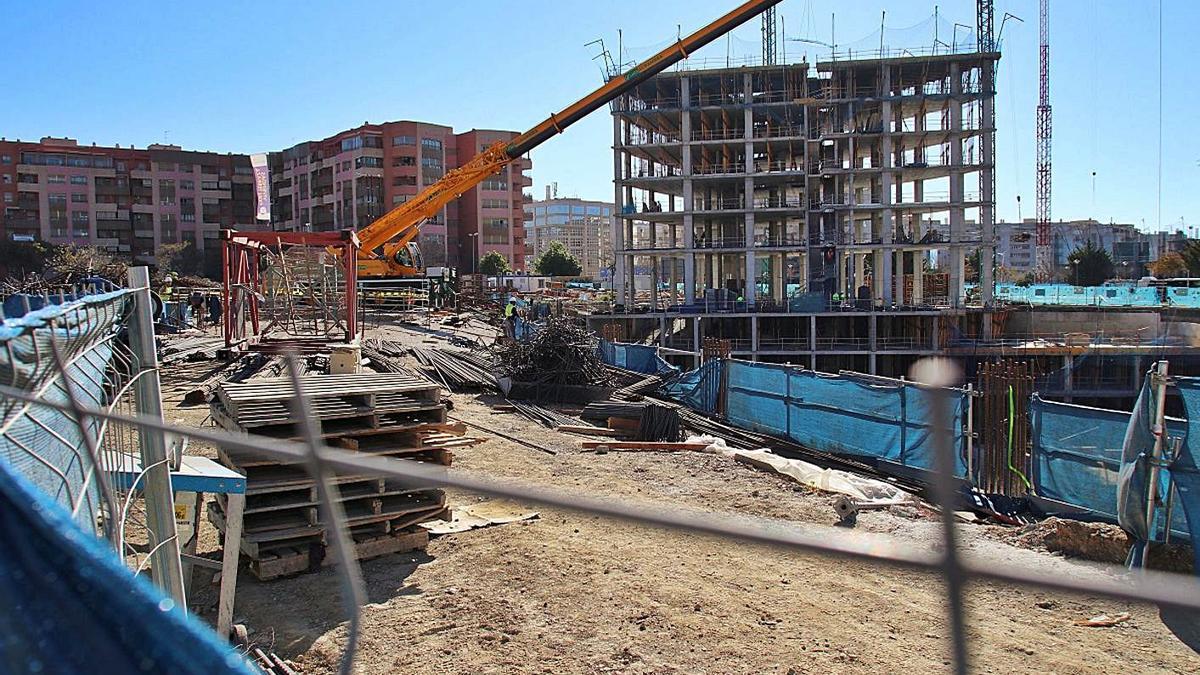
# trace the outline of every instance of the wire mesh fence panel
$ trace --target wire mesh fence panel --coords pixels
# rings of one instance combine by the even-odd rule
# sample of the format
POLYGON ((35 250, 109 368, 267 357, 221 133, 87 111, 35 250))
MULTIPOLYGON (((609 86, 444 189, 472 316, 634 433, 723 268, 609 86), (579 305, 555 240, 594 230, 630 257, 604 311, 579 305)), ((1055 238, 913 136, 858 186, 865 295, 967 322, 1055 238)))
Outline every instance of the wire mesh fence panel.
POLYGON ((139 387, 153 375, 156 385, 148 390, 157 395, 156 365, 140 357, 129 342, 130 329, 140 292, 148 299, 145 287, 80 297, 60 304, 51 304, 16 319, 6 321, 0 331, 0 384, 35 394, 38 400, 66 406, 59 408, 6 398, 0 399, 0 458, 68 512, 79 526, 106 539, 136 572, 147 568, 152 553, 172 551, 173 539, 147 521, 144 478, 152 471, 168 471, 168 465, 150 466, 143 461, 143 431, 135 423, 88 415, 85 410, 110 412, 133 418, 144 409, 138 405, 139 387))

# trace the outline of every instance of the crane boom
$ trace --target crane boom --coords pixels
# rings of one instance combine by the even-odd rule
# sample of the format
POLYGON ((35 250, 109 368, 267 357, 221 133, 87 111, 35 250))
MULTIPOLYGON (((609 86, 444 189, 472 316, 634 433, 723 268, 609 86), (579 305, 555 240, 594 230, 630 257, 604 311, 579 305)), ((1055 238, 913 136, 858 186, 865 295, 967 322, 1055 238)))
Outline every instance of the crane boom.
POLYGON ((610 78, 600 87, 507 143, 499 142, 488 147, 465 164, 448 172, 413 198, 397 206, 358 232, 364 256, 371 256, 379 246, 384 246, 383 255, 375 259, 360 259, 360 273, 370 276, 410 275, 419 272, 419 255, 409 245, 418 234, 421 223, 434 216, 451 201, 542 143, 634 87, 666 69, 765 10, 777 4, 782 0, 748 0, 730 12, 676 42, 624 73, 610 78))

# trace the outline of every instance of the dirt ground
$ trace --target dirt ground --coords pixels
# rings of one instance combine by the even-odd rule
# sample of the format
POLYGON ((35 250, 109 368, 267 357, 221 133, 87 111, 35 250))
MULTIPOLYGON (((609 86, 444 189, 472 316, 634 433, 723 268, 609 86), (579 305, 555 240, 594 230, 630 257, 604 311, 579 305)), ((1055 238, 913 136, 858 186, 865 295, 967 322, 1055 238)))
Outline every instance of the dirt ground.
MULTIPOLYGON (((541 518, 434 538, 425 552, 386 556, 361 565, 370 602, 365 606, 355 671, 366 673, 843 673, 938 672, 948 671, 948 633, 941 581, 928 575, 627 524, 588 515, 530 506, 541 518)), ((578 438, 551 431, 513 414, 499 414, 478 397, 454 394, 455 416, 560 450, 554 457, 497 437, 456 452, 455 467, 621 501, 683 506, 778 520, 814 533, 834 532, 833 498, 718 456, 695 453, 583 453, 578 438)), ((1200 619, 1163 614, 1156 607, 977 583, 970 585, 968 615, 973 673, 1200 672, 1200 619), (1133 618, 1113 628, 1079 628, 1075 620, 1127 611, 1133 618)), ((346 624, 334 569, 263 583, 242 570, 234 618, 250 627, 252 637, 310 673, 334 672, 345 642, 346 624)), ((967 553, 1020 567, 1035 567, 1079 578, 1120 575, 1120 570, 1012 546, 992 527, 962 526, 967 553)), ((855 530, 934 548, 939 538, 937 522, 915 512, 864 512, 855 530)), ((189 424, 202 424, 207 409, 167 400, 166 418, 189 424)), ((167 390, 203 370, 206 364, 190 364, 163 374, 167 390)), ((218 550, 213 528, 204 524, 199 552, 218 550)), ((198 575, 198 598, 215 603, 215 592, 198 575)), ((451 491, 450 503, 465 504, 479 497, 451 491)))

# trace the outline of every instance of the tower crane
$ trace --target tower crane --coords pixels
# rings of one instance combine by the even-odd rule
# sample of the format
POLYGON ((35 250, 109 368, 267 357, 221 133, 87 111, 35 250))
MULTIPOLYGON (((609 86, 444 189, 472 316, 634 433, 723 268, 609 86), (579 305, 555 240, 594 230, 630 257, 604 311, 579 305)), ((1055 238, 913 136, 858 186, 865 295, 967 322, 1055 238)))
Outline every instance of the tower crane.
POLYGON ((399 205, 356 233, 363 253, 359 260, 358 271, 360 277, 399 277, 420 275, 423 271, 422 255, 416 241, 422 223, 435 215, 451 201, 579 120, 750 19, 778 4, 782 0, 748 0, 723 16, 669 46, 625 72, 608 78, 602 86, 508 142, 498 142, 488 147, 462 166, 450 171, 411 199, 399 205))
POLYGON ((1036 183, 1035 272, 1040 281, 1049 281, 1053 267, 1050 232, 1052 173, 1051 155, 1052 121, 1049 94, 1049 41, 1048 0, 1039 0, 1039 99, 1036 118, 1036 183))

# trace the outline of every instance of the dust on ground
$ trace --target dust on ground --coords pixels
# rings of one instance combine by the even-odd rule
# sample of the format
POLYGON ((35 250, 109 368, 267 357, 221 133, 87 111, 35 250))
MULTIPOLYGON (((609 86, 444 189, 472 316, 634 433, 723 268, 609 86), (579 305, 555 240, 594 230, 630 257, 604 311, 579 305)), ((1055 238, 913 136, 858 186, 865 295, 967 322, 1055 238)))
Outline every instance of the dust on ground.
MULTIPOLYGON (((635 525, 579 513, 528 506, 540 512, 540 519, 438 537, 422 552, 386 556, 362 563, 369 604, 363 607, 357 673, 825 673, 940 672, 950 669, 942 581, 928 574, 635 525)), ((552 431, 516 415, 496 413, 481 397, 452 394, 456 417, 558 450, 551 456, 498 437, 456 452, 455 467, 623 502, 637 501, 775 519, 814 533, 834 532, 833 497, 718 456, 698 453, 583 453, 578 438, 552 431)), ((994 583, 974 583, 969 587, 968 614, 973 673, 1200 672, 1200 656, 1177 635, 1196 647, 1200 619, 1163 614, 1154 606, 1022 589, 994 583), (1109 629, 1074 626, 1077 619, 1129 611, 1131 620, 1109 629)), ((312 673, 335 672, 346 639, 346 617, 340 601, 336 571, 327 567, 319 572, 262 583, 243 570, 238 583, 235 619, 249 626, 252 638, 312 673)), ((1002 529, 965 524, 961 529, 965 552, 1016 568, 1037 568, 1077 578, 1114 577, 1121 570, 1011 545, 1002 529)), ((857 529, 935 550, 940 539, 937 520, 874 510, 860 514, 857 529)), ((206 407, 179 407, 179 389, 167 394, 166 418, 187 424, 203 424, 206 407)), ((163 374, 168 391, 210 364, 191 364, 163 374)), ((214 554, 219 547, 213 527, 203 525, 198 552, 214 554)), ((198 582, 195 594, 202 602, 215 603, 215 590, 198 582)), ((449 501, 461 504, 480 497, 451 491, 449 501)), ((194 446, 192 450, 211 455, 214 449, 194 446)))

